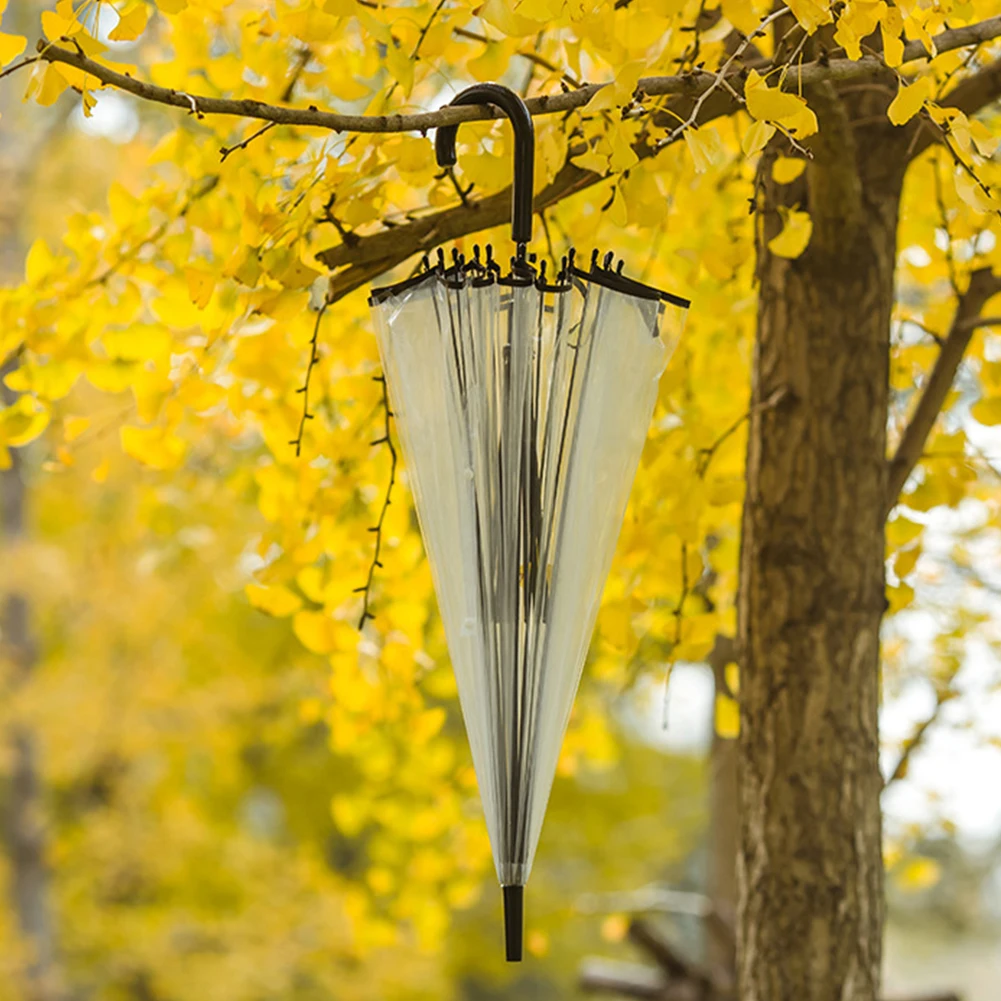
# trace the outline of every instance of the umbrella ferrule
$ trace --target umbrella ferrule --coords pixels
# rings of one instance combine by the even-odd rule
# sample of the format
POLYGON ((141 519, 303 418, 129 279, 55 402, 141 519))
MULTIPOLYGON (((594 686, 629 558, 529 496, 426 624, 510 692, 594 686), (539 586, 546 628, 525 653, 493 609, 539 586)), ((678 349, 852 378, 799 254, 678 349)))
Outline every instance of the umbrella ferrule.
POLYGON ((502 889, 503 897, 506 958, 508 962, 520 962, 523 957, 523 933, 524 889, 523 885, 503 885, 502 889))

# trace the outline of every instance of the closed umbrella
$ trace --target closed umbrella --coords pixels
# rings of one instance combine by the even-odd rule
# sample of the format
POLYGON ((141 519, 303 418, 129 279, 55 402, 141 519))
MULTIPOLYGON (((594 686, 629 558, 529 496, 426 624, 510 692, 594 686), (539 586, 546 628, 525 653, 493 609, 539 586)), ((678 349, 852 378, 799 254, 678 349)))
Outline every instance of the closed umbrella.
MULTIPOLYGON (((521 99, 506 87, 484 83, 463 91, 452 104, 494 104, 512 120, 515 136, 512 233, 517 252, 505 273, 488 248, 467 260, 456 251, 404 282, 373 290, 370 300, 385 374, 455 674, 504 904, 507 960, 522 959, 523 889, 530 873, 562 741, 657 395, 658 379, 681 331, 689 301, 629 279, 595 254, 585 270, 570 253, 555 276, 535 267, 526 247, 531 237, 534 139, 531 117, 521 99)), ((436 153, 440 166, 454 165, 456 125, 437 129, 436 153)))

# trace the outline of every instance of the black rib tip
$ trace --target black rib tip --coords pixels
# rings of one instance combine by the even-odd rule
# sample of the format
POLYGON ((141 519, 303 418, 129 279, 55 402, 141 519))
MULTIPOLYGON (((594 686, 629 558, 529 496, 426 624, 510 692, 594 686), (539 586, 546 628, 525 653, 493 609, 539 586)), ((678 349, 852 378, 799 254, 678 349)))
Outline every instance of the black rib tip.
POLYGON ((503 898, 506 958, 508 962, 521 962, 523 957, 523 915, 524 887, 519 885, 502 885, 503 898))

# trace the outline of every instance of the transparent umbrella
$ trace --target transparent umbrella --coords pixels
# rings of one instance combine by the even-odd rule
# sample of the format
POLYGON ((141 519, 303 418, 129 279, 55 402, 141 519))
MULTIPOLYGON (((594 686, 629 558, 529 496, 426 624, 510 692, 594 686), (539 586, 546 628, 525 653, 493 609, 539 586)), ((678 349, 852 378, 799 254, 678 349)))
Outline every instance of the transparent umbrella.
MULTIPOLYGON (((456 252, 407 281, 372 291, 371 300, 380 352, 456 679, 504 902, 507 960, 522 959, 523 887, 530 873, 562 742, 630 492, 654 408, 660 375, 681 332, 689 301, 631 280, 594 255, 589 270, 579 269, 571 252, 550 281, 544 265, 536 270, 525 248, 531 236, 534 138, 531 118, 521 98, 503 86, 483 83, 462 92, 452 104, 495 104, 511 119, 515 132, 513 238, 518 250, 506 275, 488 250, 467 261, 456 252)), ((455 164, 455 125, 437 129, 436 150, 440 166, 455 164)))

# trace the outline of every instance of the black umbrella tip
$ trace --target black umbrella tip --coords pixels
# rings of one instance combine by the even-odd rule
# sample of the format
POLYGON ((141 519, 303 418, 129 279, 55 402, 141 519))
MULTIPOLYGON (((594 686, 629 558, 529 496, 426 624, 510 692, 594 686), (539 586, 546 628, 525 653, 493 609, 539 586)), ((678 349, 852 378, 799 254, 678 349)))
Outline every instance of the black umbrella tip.
POLYGON ((508 962, 521 962, 523 957, 523 929, 524 887, 520 885, 506 885, 502 887, 503 897, 506 957, 508 962))

